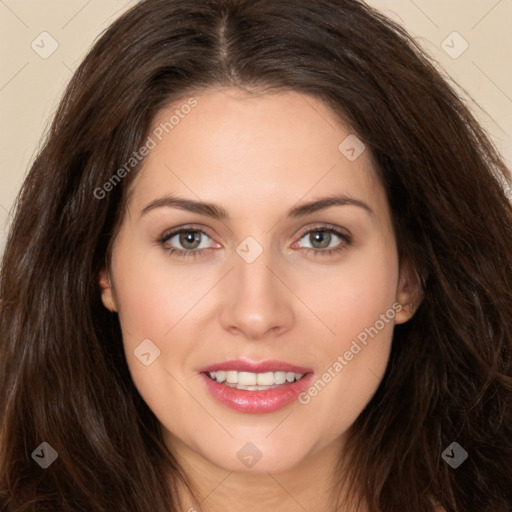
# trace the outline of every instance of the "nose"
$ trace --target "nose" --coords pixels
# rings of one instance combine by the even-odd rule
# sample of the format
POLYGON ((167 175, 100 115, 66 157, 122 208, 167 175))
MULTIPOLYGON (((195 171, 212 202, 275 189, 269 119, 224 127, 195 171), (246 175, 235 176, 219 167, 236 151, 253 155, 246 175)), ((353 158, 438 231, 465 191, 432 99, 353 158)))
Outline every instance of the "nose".
POLYGON ((233 259, 234 267, 224 281, 222 293, 223 299, 221 315, 221 321, 223 328, 236 335, 242 336, 249 340, 262 340, 277 336, 290 329, 295 321, 294 310, 294 295, 287 281, 287 273, 284 266, 276 264, 276 258, 272 258, 271 251, 264 250, 260 256, 250 263, 235 254, 233 259))

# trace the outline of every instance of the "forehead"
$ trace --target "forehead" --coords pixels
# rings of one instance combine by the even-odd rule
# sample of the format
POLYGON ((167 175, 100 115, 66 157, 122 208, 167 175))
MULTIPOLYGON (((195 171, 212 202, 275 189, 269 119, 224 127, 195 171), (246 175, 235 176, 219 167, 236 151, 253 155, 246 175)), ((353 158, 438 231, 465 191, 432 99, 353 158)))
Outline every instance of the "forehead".
POLYGON ((183 98, 161 110, 155 118, 149 134, 155 142, 131 188, 134 206, 143 208, 143 203, 155 198, 155 194, 174 192, 196 199, 215 200, 220 197, 246 207, 250 204, 268 205, 269 197, 280 199, 287 203, 295 203, 303 197, 339 193, 362 196, 367 202, 372 194, 374 201, 382 201, 382 190, 373 167, 371 155, 351 131, 323 102, 316 98, 296 92, 251 96, 236 89, 222 89, 209 91, 183 98), (191 97, 195 102, 194 108, 183 107, 190 104, 191 97))

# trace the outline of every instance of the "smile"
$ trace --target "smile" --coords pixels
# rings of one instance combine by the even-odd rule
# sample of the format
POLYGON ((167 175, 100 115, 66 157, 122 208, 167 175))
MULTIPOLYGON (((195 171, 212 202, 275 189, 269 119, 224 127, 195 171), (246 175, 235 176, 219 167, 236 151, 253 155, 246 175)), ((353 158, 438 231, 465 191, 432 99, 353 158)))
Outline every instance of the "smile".
POLYGON ((208 372, 208 376, 214 381, 233 388, 252 391, 258 391, 271 389, 301 380, 305 374, 282 371, 260 373, 244 372, 240 372, 233 370, 208 372))
POLYGON ((299 394, 309 386, 315 376, 312 369, 289 364, 282 361, 263 361, 258 363, 245 360, 232 360, 205 367, 200 370, 200 375, 209 395, 219 403, 233 410, 245 413, 267 413, 276 411, 289 405, 297 399, 299 394))

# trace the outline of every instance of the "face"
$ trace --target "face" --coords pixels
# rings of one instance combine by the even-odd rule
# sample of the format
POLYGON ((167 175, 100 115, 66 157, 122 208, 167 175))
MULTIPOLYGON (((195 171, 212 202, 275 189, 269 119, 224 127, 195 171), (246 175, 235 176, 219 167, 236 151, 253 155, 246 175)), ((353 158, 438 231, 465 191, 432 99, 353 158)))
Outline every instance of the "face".
POLYGON ((162 425, 165 440, 174 452, 187 453, 231 471, 282 471, 302 465, 324 451, 343 444, 346 433, 376 391, 388 362, 394 324, 406 321, 411 316, 409 305, 414 290, 408 272, 399 266, 391 215, 384 190, 377 178, 370 154, 321 101, 293 92, 251 98, 232 88, 197 94, 194 108, 183 108, 189 97, 160 113, 150 134, 152 149, 131 186, 128 207, 113 245, 110 266, 99 275, 104 306, 119 314, 127 362, 136 387, 162 425), (178 108, 181 113, 178 123, 161 130, 178 108))

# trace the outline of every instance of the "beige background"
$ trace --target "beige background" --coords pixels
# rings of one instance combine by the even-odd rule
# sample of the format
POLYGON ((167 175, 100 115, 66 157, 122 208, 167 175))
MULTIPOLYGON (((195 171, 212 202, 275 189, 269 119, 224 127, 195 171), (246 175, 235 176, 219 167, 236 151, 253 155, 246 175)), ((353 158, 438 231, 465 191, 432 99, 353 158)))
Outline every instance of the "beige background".
MULTIPOLYGON (((14 200, 36 152, 65 86, 78 64, 93 42, 112 21, 137 1, 130 0, 0 0, 0 254, 4 250, 5 234, 14 200), (45 59, 38 54, 50 50, 52 44, 58 44, 57 49, 45 59)), ((471 103, 474 113, 491 135, 512 169, 512 0, 368 0, 369 4, 381 10, 402 24, 453 79, 464 88, 476 103, 471 103)))

